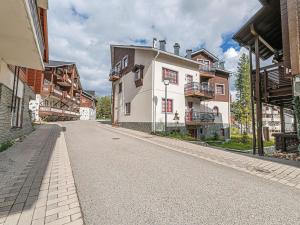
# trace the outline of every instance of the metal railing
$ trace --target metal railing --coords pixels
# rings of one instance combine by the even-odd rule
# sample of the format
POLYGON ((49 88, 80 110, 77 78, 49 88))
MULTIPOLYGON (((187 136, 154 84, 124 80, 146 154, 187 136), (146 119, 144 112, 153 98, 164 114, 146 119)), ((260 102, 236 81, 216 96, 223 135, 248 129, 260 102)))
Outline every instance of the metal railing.
POLYGON ((42 30, 39 18, 38 12, 37 1, 35 0, 28 0, 29 5, 34 26, 36 32, 37 40, 38 38, 38 43, 42 56, 44 53, 44 47, 45 49, 44 43, 44 39, 42 34, 42 30))
POLYGON ((200 71, 209 72, 214 72, 219 69, 220 70, 225 70, 225 67, 224 62, 220 61, 220 62, 213 63, 212 65, 200 65, 199 68, 200 71))
POLYGON ((214 122, 215 118, 215 114, 211 112, 202 112, 190 111, 185 113, 185 118, 186 122, 214 122))
POLYGON ((186 95, 195 94, 200 93, 198 94, 203 94, 205 96, 210 97, 214 97, 215 93, 214 86, 206 82, 198 83, 200 82, 193 82, 185 84, 185 93, 186 95))

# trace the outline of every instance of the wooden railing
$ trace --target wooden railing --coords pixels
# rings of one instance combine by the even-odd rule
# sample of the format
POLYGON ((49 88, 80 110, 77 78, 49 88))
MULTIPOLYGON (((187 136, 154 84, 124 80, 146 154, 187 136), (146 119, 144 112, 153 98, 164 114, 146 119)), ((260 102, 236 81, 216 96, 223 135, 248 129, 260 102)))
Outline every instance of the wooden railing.
POLYGON ((214 86, 209 84, 210 83, 202 83, 196 82, 192 82, 185 85, 185 95, 187 96, 196 95, 200 95, 206 97, 213 98, 215 94, 214 86))

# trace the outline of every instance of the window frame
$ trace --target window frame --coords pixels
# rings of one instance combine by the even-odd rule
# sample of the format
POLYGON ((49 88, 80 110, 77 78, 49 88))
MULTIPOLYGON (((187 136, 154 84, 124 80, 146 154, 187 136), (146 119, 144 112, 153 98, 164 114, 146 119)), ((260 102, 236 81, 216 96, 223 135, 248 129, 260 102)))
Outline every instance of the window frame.
POLYGON ((126 102, 125 104, 125 108, 124 113, 125 111, 125 116, 130 116, 131 112, 131 102, 126 102), (129 105, 129 113, 127 110, 127 105, 129 105))
POLYGON ((169 69, 165 67, 162 67, 162 82, 164 82, 165 77, 164 70, 168 70, 176 73, 176 83, 172 82, 171 79, 169 79, 170 83, 170 84, 175 85, 179 85, 179 72, 175 70, 169 69))
POLYGON ((115 69, 117 73, 120 73, 122 69, 122 62, 120 61, 118 61, 115 66, 115 69), (119 67, 119 71, 118 69, 119 67))
POLYGON ((215 86, 215 93, 216 95, 220 95, 224 96, 226 94, 225 85, 225 84, 216 83, 215 86), (223 93, 221 94, 217 92, 217 86, 222 86, 223 88, 223 93))
MULTIPOLYGON (((172 114, 174 111, 174 99, 172 98, 167 98, 167 102, 170 100, 172 104, 171 103, 171 108, 173 110, 169 112, 168 110, 167 112, 167 114, 172 114)), ((161 106, 162 110, 161 110, 164 115, 165 113, 165 107, 163 107, 163 101, 165 101, 165 98, 162 98, 161 101, 161 106)), ((167 105, 167 111, 168 109, 168 107, 167 105)))

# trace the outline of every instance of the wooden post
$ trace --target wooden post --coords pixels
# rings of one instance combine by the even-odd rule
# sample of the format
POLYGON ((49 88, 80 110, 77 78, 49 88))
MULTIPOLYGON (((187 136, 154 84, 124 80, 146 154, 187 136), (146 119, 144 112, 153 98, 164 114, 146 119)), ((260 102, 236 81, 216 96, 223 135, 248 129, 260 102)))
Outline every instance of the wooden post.
POLYGON ((256 65, 256 77, 255 81, 256 103, 256 108, 257 128, 257 134, 258 154, 261 156, 265 155, 264 154, 263 144, 262 121, 262 108, 261 97, 260 78, 260 62, 259 43, 259 37, 260 36, 256 35, 255 40, 255 45, 256 65))
POLYGON ((251 45, 249 45, 249 52, 250 76, 250 80, 251 90, 250 88, 251 96, 251 109, 252 123, 252 127, 253 145, 253 153, 255 156, 256 152, 256 134, 255 121, 255 117, 254 100, 254 91, 253 78, 252 74, 253 68, 252 49, 251 45))

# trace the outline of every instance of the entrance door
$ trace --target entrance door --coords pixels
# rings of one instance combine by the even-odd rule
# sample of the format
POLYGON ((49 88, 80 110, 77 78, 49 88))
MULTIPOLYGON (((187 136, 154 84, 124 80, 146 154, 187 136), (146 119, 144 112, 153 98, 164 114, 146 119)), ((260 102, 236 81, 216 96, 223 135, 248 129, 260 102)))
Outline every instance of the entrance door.
POLYGON ((188 117, 189 121, 192 121, 193 117, 193 102, 188 102, 188 117))

